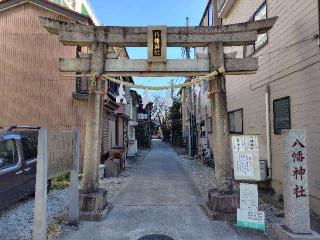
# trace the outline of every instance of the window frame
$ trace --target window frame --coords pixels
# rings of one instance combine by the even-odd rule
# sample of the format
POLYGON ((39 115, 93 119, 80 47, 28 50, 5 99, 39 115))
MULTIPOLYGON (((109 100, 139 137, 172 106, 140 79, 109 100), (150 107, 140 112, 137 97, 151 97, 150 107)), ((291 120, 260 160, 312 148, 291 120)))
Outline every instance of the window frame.
POLYGON ((290 128, 292 128, 291 117, 291 100, 290 96, 285 96, 287 97, 284 97, 276 99, 273 100, 273 133, 276 135, 282 135, 282 130, 292 129, 290 128), (275 103, 286 99, 290 100, 287 102, 289 102, 288 106, 289 120, 289 128, 285 129, 281 129, 280 133, 277 131, 276 133, 275 115, 276 117, 275 112, 275 103))
MULTIPOLYGON (((255 20, 255 18, 258 12, 265 6, 266 8, 266 19, 268 19, 268 12, 267 1, 265 0, 257 10, 254 14, 252 18, 254 22, 255 20)), ((267 37, 265 42, 260 46, 257 49, 256 47, 256 43, 252 46, 254 46, 254 53, 255 53, 261 49, 268 44, 268 40, 269 36, 268 37, 268 33, 269 32, 265 33, 267 37)))
POLYGON ((214 26, 214 12, 213 14, 214 9, 213 6, 212 1, 209 1, 208 5, 209 4, 207 11, 208 21, 208 26, 214 26))
POLYGON ((206 138, 206 132, 207 128, 206 130, 206 124, 205 120, 201 120, 200 123, 200 138, 206 138), (204 127, 204 132, 203 130, 204 127))
MULTIPOLYGON (((266 41, 260 46, 257 49, 256 45, 256 41, 253 45, 249 45, 249 46, 253 46, 253 50, 252 52, 248 54, 247 51, 248 46, 243 47, 245 48, 243 52, 244 52, 244 57, 248 57, 247 58, 252 56, 267 45, 269 42, 269 37, 268 33, 269 32, 265 33, 267 37, 266 41)), ((265 6, 266 6, 266 19, 268 19, 268 5, 266 0, 265 0, 255 12, 251 18, 250 17, 249 21, 255 21, 255 18, 258 12, 265 6)))
POLYGON ((35 157, 27 159, 27 157, 25 153, 25 149, 23 141, 25 140, 23 139, 27 139, 29 141, 30 137, 31 139, 31 140, 36 142, 38 145, 37 139, 36 137, 31 135, 26 135, 28 136, 23 136, 20 141, 21 141, 21 145, 23 154, 23 162, 27 163, 31 163, 36 161, 37 159, 37 155, 38 155, 37 151, 38 149, 36 144, 36 153, 35 157))
POLYGON ((15 139, 9 139, 5 141, 9 141, 13 142, 15 149, 15 150, 17 154, 17 162, 12 164, 1 167, 0 168, 0 173, 6 173, 16 169, 19 168, 19 164, 20 160, 18 150, 17 143, 15 139))
MULTIPOLYGON (((75 91, 74 93, 78 95, 86 95, 86 97, 89 93, 88 88, 88 77, 83 77, 76 76, 75 81, 75 91), (87 86, 83 88, 83 85, 85 85, 87 86)), ((76 58, 80 58, 80 54, 78 54, 82 52, 82 47, 80 46, 76 46, 76 58)), ((80 72, 76 72, 77 75, 83 74, 80 72)))
POLYGON ((207 133, 212 133, 212 118, 213 117, 209 116, 207 118, 207 133))
POLYGON ((241 108, 231 111, 228 112, 228 126, 229 134, 243 134, 244 130, 244 123, 243 108, 241 108), (241 117, 242 121, 241 126, 241 132, 233 131, 230 130, 230 123, 229 119, 230 119, 229 115, 232 114, 234 114, 236 112, 239 111, 241 112, 241 117))

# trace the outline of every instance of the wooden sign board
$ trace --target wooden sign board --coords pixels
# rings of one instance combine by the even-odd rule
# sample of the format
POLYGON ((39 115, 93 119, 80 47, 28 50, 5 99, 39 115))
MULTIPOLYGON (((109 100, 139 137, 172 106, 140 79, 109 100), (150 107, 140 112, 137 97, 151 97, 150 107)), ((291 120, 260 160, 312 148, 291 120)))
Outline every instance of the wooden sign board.
POLYGON ((49 133, 48 136, 48 179, 63 175, 65 173, 69 172, 75 168, 73 152, 74 146, 73 142, 72 132, 63 132, 59 133, 49 133))
POLYGON ((39 131, 38 141, 37 158, 36 188, 35 195, 34 219, 33 228, 33 240, 40 240, 47 239, 47 216, 46 212, 47 204, 47 185, 48 179, 70 172, 69 201, 69 225, 77 226, 79 223, 79 175, 80 141, 79 129, 75 129, 71 132, 67 132, 48 134, 48 129, 41 128, 39 131))
POLYGON ((167 52, 166 54, 167 48, 167 31, 166 26, 152 26, 148 27, 148 62, 166 62, 167 58, 167 52))
POLYGON ((247 180, 258 181, 261 179, 260 174, 259 150, 258 141, 258 136, 254 135, 242 135, 238 136, 232 136, 232 147, 234 167, 234 175, 236 180, 247 180))

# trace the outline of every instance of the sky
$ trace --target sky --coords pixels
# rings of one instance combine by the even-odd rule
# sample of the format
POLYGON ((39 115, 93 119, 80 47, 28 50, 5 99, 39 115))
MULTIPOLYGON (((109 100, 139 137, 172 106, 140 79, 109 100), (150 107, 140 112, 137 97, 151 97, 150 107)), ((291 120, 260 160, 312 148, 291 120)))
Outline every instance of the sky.
MULTIPOLYGON (((198 26, 208 1, 209 0, 160 0, 156 1, 152 0, 90 0, 90 3, 101 25, 116 26, 141 26, 156 25, 179 26, 186 26, 186 17, 189 17, 189 26, 198 26)), ((170 80, 175 77, 154 78, 136 77, 134 79, 136 84, 150 85, 155 86, 164 85, 168 85, 170 80)), ((147 48, 127 48, 127 50, 131 59, 147 59, 147 48)), ((178 59, 182 58, 182 53, 180 48, 168 48, 167 55, 167 59, 178 59)), ((182 83, 185 79, 180 77, 176 80, 182 83)))

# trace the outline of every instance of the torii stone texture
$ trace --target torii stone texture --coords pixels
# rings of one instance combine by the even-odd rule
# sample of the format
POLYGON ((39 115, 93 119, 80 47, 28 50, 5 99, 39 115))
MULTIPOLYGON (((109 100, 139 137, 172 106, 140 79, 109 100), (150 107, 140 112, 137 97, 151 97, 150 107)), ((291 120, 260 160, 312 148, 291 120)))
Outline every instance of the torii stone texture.
MULTIPOLYGON (((217 182, 216 189, 209 190, 208 195, 208 201, 205 209, 209 217, 216 220, 234 220, 236 217, 236 211, 240 206, 240 198, 239 193, 233 192, 233 177, 232 162, 230 152, 230 144, 228 123, 227 108, 226 85, 226 80, 224 75, 219 75, 209 79, 209 96, 211 103, 212 114, 213 144, 213 151, 215 162, 215 177, 217 182)), ((211 66, 211 70, 213 71, 225 65, 224 60, 224 51, 222 42, 209 44, 208 49, 211 66)))
POLYGON ((109 210, 107 199, 107 190, 99 187, 99 169, 100 163, 102 124, 103 96, 101 93, 104 89, 105 82, 100 79, 104 69, 105 51, 106 47, 104 43, 95 42, 93 46, 93 52, 91 62, 91 74, 96 76, 95 83, 96 83, 89 95, 88 100, 85 146, 83 176, 80 198, 80 218, 84 220, 96 220, 98 221, 104 219, 109 210))
MULTIPOLYGON (((274 17, 269 19, 221 26, 205 27, 201 26, 191 27, 167 27, 167 47, 178 47, 182 46, 197 47, 203 46, 204 47, 213 42, 223 41, 225 46, 240 46, 254 44, 257 38, 257 34, 266 33, 275 23, 278 17, 274 17)), ((135 27, 91 26, 64 22, 41 17, 40 19, 42 25, 50 32, 54 34, 59 34, 60 41, 66 45, 90 46, 93 42, 97 41, 106 43, 110 46, 127 47, 147 47, 147 41, 148 27, 135 27)))
MULTIPOLYGON (((208 58, 200 59, 189 60, 191 59, 168 59, 166 63, 159 62, 153 63, 149 63, 148 60, 138 59, 108 59, 105 64, 104 74, 110 76, 183 76, 200 76, 210 74, 210 62, 208 58)), ((230 75, 248 73, 246 74, 255 73, 258 69, 258 58, 227 58, 225 61, 225 67, 226 75, 230 75)), ((60 59, 60 71, 65 72, 90 72, 91 68, 91 58, 60 59)))
MULTIPOLYGON (((232 185, 233 181, 232 161, 229 148, 230 144, 228 124, 227 108, 226 85, 226 80, 224 75, 218 75, 209 80, 209 92, 214 91, 213 92, 210 98, 211 100, 212 118, 213 138, 213 143, 215 163, 215 174, 218 182, 217 189, 219 192, 226 193, 232 191, 233 187, 232 185)), ((218 69, 220 67, 224 66, 224 58, 223 47, 222 43, 216 43, 209 45, 208 50, 212 66, 212 70, 218 69)))
MULTIPOLYGON (((85 150, 84 157, 83 175, 82 186, 82 192, 89 193, 96 192, 98 189, 99 172, 98 174, 100 160, 101 144, 100 132, 102 108, 103 104, 103 96, 100 94, 90 93, 88 99, 86 130, 85 150)), ((96 43, 93 48, 92 65, 92 74, 97 76, 96 85, 93 91, 103 91, 103 81, 99 79, 99 75, 103 74, 104 64, 104 43, 96 43)))

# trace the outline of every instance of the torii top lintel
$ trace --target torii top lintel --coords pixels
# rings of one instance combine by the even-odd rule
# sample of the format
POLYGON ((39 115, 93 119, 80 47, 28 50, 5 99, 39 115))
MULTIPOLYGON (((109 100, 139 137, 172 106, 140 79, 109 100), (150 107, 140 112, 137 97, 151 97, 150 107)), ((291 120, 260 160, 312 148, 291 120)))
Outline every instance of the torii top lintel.
MULTIPOLYGON (((206 46, 213 42, 223 42, 223 46, 237 46, 250 45, 255 43, 258 34, 265 33, 272 28, 278 17, 274 17, 268 19, 228 25, 216 26, 179 27, 167 27, 167 47, 199 47, 206 46)), ((83 46, 89 46, 96 41, 105 43, 109 46, 126 47, 146 47, 148 42, 148 27, 127 27, 105 26, 98 26, 86 25, 55 20, 43 17, 40 17, 41 24, 51 33, 59 35, 59 39, 64 45, 83 46)))

